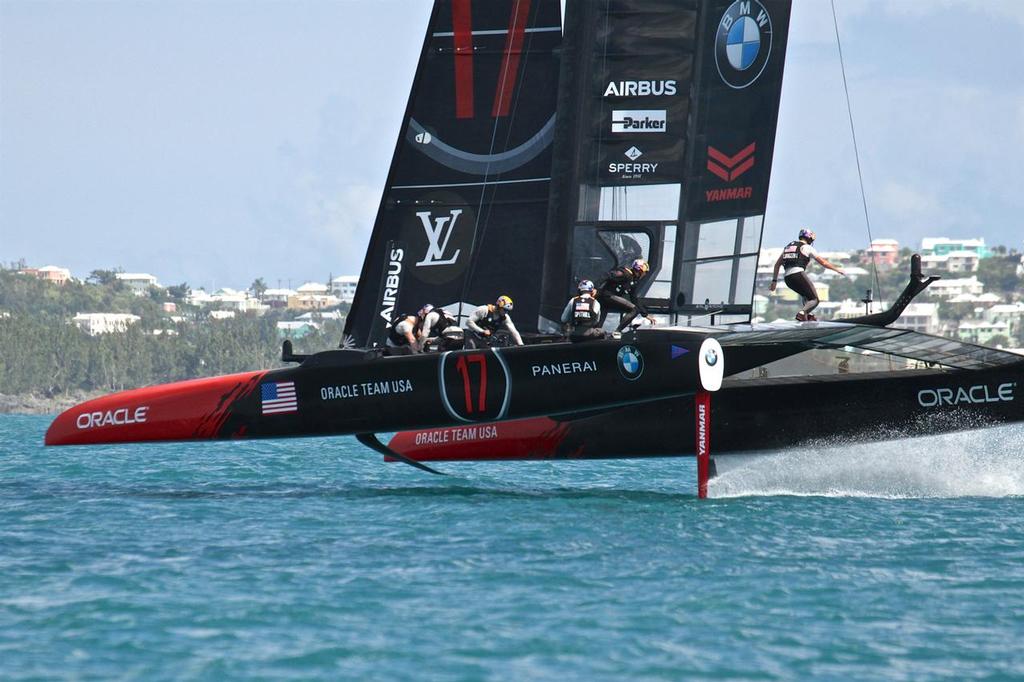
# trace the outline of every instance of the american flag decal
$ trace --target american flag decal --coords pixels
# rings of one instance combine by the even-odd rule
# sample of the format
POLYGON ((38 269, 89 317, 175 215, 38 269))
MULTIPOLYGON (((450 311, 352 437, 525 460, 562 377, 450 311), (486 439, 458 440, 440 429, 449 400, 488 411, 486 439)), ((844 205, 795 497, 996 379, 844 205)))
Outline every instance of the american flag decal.
POLYGON ((261 387, 261 406, 263 415, 297 412, 297 402, 294 381, 285 382, 263 383, 261 387))

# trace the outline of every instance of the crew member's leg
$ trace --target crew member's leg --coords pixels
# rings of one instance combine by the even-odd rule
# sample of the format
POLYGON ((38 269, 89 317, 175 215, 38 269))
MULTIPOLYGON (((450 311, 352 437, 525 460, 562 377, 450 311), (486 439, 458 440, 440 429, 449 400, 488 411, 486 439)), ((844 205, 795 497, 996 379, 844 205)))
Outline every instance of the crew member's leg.
POLYGON ((788 287, 802 297, 805 302, 803 306, 797 315, 797 319, 801 321, 807 319, 810 313, 819 305, 819 301, 816 290, 813 284, 807 276, 805 272, 798 272, 785 277, 785 282, 788 287))
POLYGON ((633 303, 627 299, 616 295, 609 294, 601 301, 602 311, 602 318, 606 313, 606 311, 621 312, 622 316, 616 330, 620 332, 624 329, 626 329, 639 313, 639 311, 633 303))

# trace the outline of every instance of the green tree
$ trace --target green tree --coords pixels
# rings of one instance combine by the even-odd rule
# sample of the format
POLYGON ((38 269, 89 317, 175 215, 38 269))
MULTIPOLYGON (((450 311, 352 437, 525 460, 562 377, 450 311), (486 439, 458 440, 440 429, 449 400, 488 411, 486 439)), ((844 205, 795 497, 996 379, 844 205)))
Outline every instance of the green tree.
POLYGON ((257 299, 262 300, 264 294, 268 287, 263 278, 259 277, 253 281, 249 289, 257 299))
POLYGON ((1021 279, 1017 274, 1017 268, 1019 264, 1019 259, 1009 256, 994 256, 980 260, 977 275, 978 279, 985 284, 987 291, 1010 293, 1020 290, 1022 283, 1021 279))

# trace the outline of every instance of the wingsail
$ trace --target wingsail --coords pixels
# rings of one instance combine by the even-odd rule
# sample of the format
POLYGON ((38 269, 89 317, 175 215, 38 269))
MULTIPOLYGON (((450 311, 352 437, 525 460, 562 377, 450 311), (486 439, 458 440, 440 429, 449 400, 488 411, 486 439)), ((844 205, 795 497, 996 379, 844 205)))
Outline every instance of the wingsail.
POLYGON ((509 259, 509 254, 523 255, 543 240, 549 191, 558 74, 557 55, 562 36, 559 0, 436 0, 421 53, 417 72, 360 279, 360 284, 346 326, 346 335, 361 347, 382 344, 386 327, 395 314, 414 311, 428 302, 460 314, 466 306, 490 302, 501 294, 511 295, 516 304, 517 325, 526 332, 534 329, 539 305, 539 286, 543 265, 541 257, 509 259))
POLYGON ((643 255, 651 262, 654 275, 645 283, 648 307, 669 317, 671 322, 707 324, 712 310, 721 322, 748 321, 769 182, 790 15, 790 0, 610 0, 568 4, 567 9, 553 172, 554 178, 545 251, 542 326, 552 326, 575 279, 596 279, 613 266, 643 255))

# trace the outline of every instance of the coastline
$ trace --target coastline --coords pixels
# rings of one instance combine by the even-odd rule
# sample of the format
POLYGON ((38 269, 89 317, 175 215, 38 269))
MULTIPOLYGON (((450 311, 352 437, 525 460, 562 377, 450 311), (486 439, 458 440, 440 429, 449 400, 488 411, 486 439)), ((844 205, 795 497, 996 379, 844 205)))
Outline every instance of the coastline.
POLYGON ((105 391, 77 391, 55 396, 48 396, 37 394, 20 394, 10 395, 0 393, 0 414, 55 415, 79 403, 105 394, 105 391))

